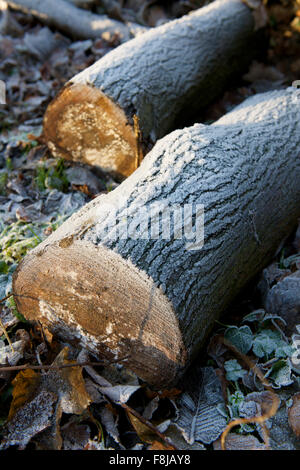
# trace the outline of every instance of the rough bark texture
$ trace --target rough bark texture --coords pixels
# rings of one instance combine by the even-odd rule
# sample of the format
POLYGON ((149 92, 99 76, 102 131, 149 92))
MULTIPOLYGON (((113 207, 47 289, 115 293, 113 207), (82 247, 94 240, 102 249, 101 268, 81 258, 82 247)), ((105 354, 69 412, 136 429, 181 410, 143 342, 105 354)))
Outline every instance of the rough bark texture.
POLYGON ((56 27, 62 31, 68 34, 72 37, 82 39, 94 39, 101 38, 103 33, 118 33, 122 41, 126 41, 131 38, 130 27, 118 21, 109 18, 105 15, 98 15, 88 11, 78 8, 73 4, 67 1, 61 0, 7 0, 7 4, 11 7, 31 14, 35 16, 45 23, 56 27))
POLYGON ((253 37, 254 22, 251 10, 239 0, 218 0, 209 5, 181 18, 154 29, 117 48, 102 58, 93 65, 74 77, 49 106, 44 118, 44 129, 45 139, 53 155, 97 165, 122 177, 127 176, 136 169, 136 149, 135 134, 132 117, 137 115, 144 143, 151 146, 154 142, 178 126, 178 121, 183 121, 197 109, 197 112, 218 95, 231 78, 250 62, 255 49, 253 37))
POLYGON ((95 199, 68 220, 52 235, 26 257, 14 275, 13 289, 19 311, 29 319, 38 319, 59 335, 76 341, 96 354, 101 353, 108 357, 128 356, 127 365, 154 386, 166 386, 174 383, 202 345, 215 320, 245 284, 268 263, 282 240, 294 227, 300 214, 300 95, 294 88, 253 96, 211 126, 197 124, 192 127, 175 131, 158 142, 136 171, 113 192, 95 199), (191 238, 187 231, 180 235, 183 221, 171 216, 171 238, 165 237, 169 214, 174 208, 192 207, 192 213, 185 213, 185 229, 191 221, 197 229, 197 205, 204 205, 204 246, 194 244, 201 239, 201 229, 191 238), (159 211, 163 222, 155 234, 159 211))

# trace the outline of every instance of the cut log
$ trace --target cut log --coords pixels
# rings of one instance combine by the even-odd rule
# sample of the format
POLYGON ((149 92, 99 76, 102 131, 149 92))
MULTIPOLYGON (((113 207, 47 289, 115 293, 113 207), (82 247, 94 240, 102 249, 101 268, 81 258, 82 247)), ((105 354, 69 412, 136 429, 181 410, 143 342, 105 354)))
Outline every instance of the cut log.
POLYGON ((122 42, 127 41, 131 37, 131 27, 120 22, 109 18, 105 15, 98 15, 86 10, 78 8, 73 4, 64 0, 7 0, 7 4, 12 8, 34 15, 42 22, 55 27, 74 38, 83 39, 100 39, 104 33, 118 34, 122 42))
POLYGON ((135 114, 138 118, 143 141, 148 150, 156 140, 179 126, 178 121, 184 121, 197 110, 197 112, 217 96, 235 74, 240 74, 244 66, 250 62, 255 50, 255 44, 253 32, 254 22, 251 10, 239 0, 219 0, 182 18, 153 29, 112 51, 94 64, 71 79, 47 109, 44 120, 44 130, 45 140, 54 156, 67 158, 98 166, 122 178, 129 176, 137 167, 137 151, 136 130, 132 119, 135 114))
POLYGON ((6 2, 2 0, 0 0, 0 11, 1 15, 0 20, 0 33, 1 35, 22 36, 23 34, 23 30, 21 26, 19 24, 12 16, 9 11, 8 6, 6 2))
POLYGON ((115 359, 128 356, 126 365, 155 387, 169 386, 175 382, 201 347, 214 322, 246 283, 268 263, 282 240, 294 227, 300 214, 300 100, 299 91, 292 87, 287 89, 254 96, 210 126, 197 124, 192 127, 175 131, 159 141, 134 173, 112 192, 94 199, 69 219, 54 233, 24 258, 14 275, 13 290, 18 310, 29 320, 38 320, 57 335, 85 347, 95 354, 115 359), (203 245, 203 214, 205 236, 203 245))

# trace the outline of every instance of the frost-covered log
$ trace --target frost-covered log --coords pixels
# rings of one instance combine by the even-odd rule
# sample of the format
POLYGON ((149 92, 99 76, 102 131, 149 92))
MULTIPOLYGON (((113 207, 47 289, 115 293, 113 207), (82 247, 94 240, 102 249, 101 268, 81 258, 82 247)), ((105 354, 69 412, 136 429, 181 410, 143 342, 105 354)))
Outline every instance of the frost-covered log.
POLYGON ((127 357, 128 367, 157 388, 174 383, 198 351, 216 319, 226 308, 243 286, 268 263, 282 240, 294 228, 300 214, 300 102, 299 90, 292 88, 254 96, 210 126, 196 124, 192 127, 175 131, 159 141, 134 173, 112 192, 94 199, 69 219, 54 233, 25 257, 14 275, 13 288, 18 309, 26 318, 39 320, 59 336, 79 344, 96 354, 111 358, 127 357))
POLYGON ((6 0, 6 3, 11 7, 36 16, 41 21, 51 26, 54 26, 72 37, 82 39, 94 39, 101 38, 103 33, 119 34, 122 41, 126 41, 131 38, 130 31, 130 27, 118 21, 112 19, 105 15, 98 15, 86 10, 76 7, 74 2, 70 2, 63 0, 6 0))
POLYGON ((142 139, 146 148, 175 128, 180 127, 177 122, 184 121, 197 110, 204 107, 219 94, 233 76, 241 73, 244 66, 250 62, 256 48, 253 34, 254 26, 252 11, 240 0, 218 0, 209 5, 179 19, 155 28, 125 44, 120 46, 74 77, 69 81, 48 108, 44 120, 44 130, 45 140, 54 156, 72 159, 99 166, 122 177, 130 175, 138 165, 136 130, 132 119, 134 115, 138 116, 142 139))

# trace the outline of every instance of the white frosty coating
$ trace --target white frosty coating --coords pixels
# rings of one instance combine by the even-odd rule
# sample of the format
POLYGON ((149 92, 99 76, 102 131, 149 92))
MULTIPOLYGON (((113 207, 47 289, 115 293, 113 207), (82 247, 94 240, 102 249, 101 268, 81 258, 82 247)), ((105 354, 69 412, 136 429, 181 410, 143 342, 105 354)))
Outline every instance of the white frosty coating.
POLYGON ((138 266, 141 276, 149 276, 165 293, 177 313, 185 344, 193 351, 198 347, 213 321, 252 276, 258 272, 269 260, 281 241, 296 223, 300 212, 300 100, 295 100, 296 92, 294 88, 255 95, 210 127, 198 124, 192 127, 175 131, 158 142, 136 171, 113 192, 93 200, 66 222, 36 250, 42 250, 45 246, 71 234, 88 244, 108 247, 121 256, 120 261, 138 266), (134 216, 139 208, 161 200, 168 204, 199 203, 205 206, 205 242, 202 250, 190 252, 185 249, 185 240, 123 240, 113 241, 114 217, 111 208, 115 205, 118 218, 122 219, 124 211, 129 207, 129 215, 134 216))
POLYGON ((91 84, 102 91, 122 108, 130 113, 136 112, 140 120, 140 126, 145 137, 150 137, 153 141, 169 132, 174 124, 174 120, 184 108, 186 113, 204 106, 221 91, 229 77, 235 72, 240 72, 243 65, 251 60, 253 41, 251 41, 254 23, 251 10, 240 0, 218 0, 190 14, 149 31, 141 36, 120 46, 71 79, 71 83, 91 84))

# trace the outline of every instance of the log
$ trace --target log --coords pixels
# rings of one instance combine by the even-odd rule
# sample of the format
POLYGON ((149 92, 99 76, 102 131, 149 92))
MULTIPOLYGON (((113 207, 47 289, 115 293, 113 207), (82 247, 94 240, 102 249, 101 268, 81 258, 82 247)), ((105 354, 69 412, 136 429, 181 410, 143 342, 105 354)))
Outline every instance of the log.
POLYGON ((13 290, 18 310, 29 320, 38 320, 55 334, 88 349, 97 356, 116 359, 127 356, 126 365, 154 387, 170 386, 175 383, 198 352, 215 321, 240 291, 270 260, 282 240, 296 226, 300 211, 300 97, 295 87, 254 96, 210 126, 199 124, 173 132, 158 142, 136 171, 111 193, 97 197, 69 219, 54 233, 25 257, 14 274, 13 290))
POLYGON ((131 32, 134 28, 126 25, 118 21, 109 18, 105 15, 98 15, 84 9, 78 8, 74 4, 64 0, 7 0, 7 3, 11 8, 23 11, 25 13, 29 13, 37 17, 42 22, 55 27, 74 38, 83 39, 100 39, 104 33, 109 33, 113 34, 118 33, 122 42, 128 40, 132 37, 131 32))
POLYGON ((139 164, 139 152, 133 116, 137 116, 144 146, 148 151, 157 140, 182 124, 216 97, 236 74, 241 74, 242 68, 249 64, 256 48, 254 38, 254 21, 251 9, 239 0, 219 0, 188 15, 153 29, 110 52, 94 64, 71 79, 49 106, 44 117, 44 132, 45 140, 53 155, 98 166, 112 173, 121 179, 130 175, 139 164))
POLYGON ((12 16, 9 11, 8 6, 6 2, 2 0, 0 0, 0 11, 1 15, 0 20, 0 33, 1 35, 22 36, 23 34, 23 30, 21 26, 19 24, 12 16))

